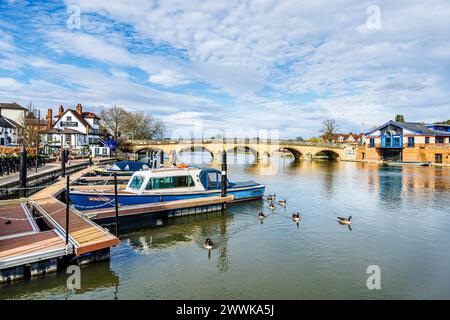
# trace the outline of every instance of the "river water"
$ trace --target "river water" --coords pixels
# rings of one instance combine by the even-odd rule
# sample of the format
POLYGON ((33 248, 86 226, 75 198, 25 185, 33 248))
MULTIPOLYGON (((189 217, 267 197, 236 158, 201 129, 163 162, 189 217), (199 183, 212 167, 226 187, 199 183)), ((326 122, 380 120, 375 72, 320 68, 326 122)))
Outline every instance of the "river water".
POLYGON ((450 298, 450 168, 406 166, 396 167, 346 162, 306 161, 296 163, 290 158, 276 158, 256 164, 245 161, 229 164, 229 180, 254 180, 267 185, 266 193, 276 193, 278 199, 287 199, 287 208, 278 206, 272 213, 263 200, 229 206, 225 214, 218 213, 174 219, 164 226, 121 234, 121 244, 111 250, 111 261, 81 267, 81 290, 70 292, 66 287, 67 274, 60 272, 44 277, 0 286, 0 299, 314 299, 406 299, 450 298), (381 289, 369 290, 367 286, 367 268, 372 265, 379 266, 381 289), (353 216, 351 228, 337 223, 336 216, 353 216), (208 236, 214 241, 214 249, 209 252, 201 246, 208 236), (301 212, 302 220, 299 226, 290 219, 292 212, 301 212), (267 216, 261 223, 256 215, 263 210, 267 216))

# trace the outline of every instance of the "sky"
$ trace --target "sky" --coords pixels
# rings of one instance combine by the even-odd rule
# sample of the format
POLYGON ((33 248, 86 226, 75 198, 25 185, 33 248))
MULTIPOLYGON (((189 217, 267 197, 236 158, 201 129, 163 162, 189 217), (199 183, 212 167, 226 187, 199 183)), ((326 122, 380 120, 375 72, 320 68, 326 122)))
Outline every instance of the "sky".
POLYGON ((363 132, 393 119, 397 113, 405 115, 406 120, 431 122, 450 119, 450 2, 446 0, 415 1, 305 0, 202 1, 198 0, 153 1, 139 0, 82 0, 48 1, 0 0, 0 102, 17 102, 25 106, 31 101, 44 114, 48 108, 56 109, 60 104, 72 108, 80 102, 86 110, 98 112, 103 108, 117 105, 129 110, 142 111, 163 120, 167 128, 166 137, 175 137, 180 130, 207 132, 240 132, 272 130, 282 138, 318 136, 324 119, 336 119, 341 131, 363 132))

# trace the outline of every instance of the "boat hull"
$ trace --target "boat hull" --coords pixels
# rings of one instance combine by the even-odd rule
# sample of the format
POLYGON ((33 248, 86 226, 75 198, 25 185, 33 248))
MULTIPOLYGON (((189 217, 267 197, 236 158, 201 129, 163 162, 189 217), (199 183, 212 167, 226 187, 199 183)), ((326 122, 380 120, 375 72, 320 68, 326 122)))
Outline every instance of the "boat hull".
MULTIPOLYGON (((146 194, 141 195, 135 194, 118 194, 118 200, 120 206, 137 205, 159 202, 166 202, 185 199, 191 199, 212 196, 221 196, 221 190, 207 190, 209 191, 190 193, 180 193, 154 194, 150 195, 146 194)), ((103 208, 114 207, 114 194, 108 193, 97 194, 90 192, 75 191, 70 193, 70 200, 78 210, 91 210, 95 208, 103 208)), ((235 199, 231 202, 238 202, 255 200, 260 198, 263 196, 265 189, 265 185, 256 185, 256 186, 240 188, 231 188, 227 190, 227 195, 233 195, 235 199)))

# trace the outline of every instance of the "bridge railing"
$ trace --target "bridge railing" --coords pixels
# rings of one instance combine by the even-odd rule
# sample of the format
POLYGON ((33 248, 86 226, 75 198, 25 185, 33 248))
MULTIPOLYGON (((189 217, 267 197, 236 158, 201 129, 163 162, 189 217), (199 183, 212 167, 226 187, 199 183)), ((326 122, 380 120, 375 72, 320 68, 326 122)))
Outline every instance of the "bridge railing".
POLYGON ((166 139, 158 140, 129 140, 129 142, 135 145, 155 145, 162 144, 160 145, 179 144, 189 145, 196 144, 210 144, 214 143, 235 144, 256 144, 260 143, 269 144, 287 145, 298 146, 307 146, 335 148, 344 148, 348 146, 354 146, 358 144, 354 143, 337 143, 317 142, 313 142, 299 141, 289 140, 257 139, 241 139, 237 138, 235 139, 203 139, 181 140, 164 140, 166 139))

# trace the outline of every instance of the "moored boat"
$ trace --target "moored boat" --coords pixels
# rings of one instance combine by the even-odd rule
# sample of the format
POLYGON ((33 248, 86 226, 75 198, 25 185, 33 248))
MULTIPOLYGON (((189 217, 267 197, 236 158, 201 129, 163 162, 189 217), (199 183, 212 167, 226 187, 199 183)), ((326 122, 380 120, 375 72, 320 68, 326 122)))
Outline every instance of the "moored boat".
POLYGON ((94 172, 99 175, 111 175, 115 173, 118 175, 126 175, 131 176, 134 172, 138 171, 149 170, 150 166, 146 163, 138 161, 119 161, 110 166, 97 166, 93 168, 94 172))
MULTIPOLYGON (((183 168, 176 167, 172 168, 155 169, 140 171, 136 171, 130 179, 125 190, 118 192, 118 201, 121 206, 147 204, 145 203, 165 202, 177 200, 188 199, 221 195, 221 171, 213 168, 201 168, 193 167, 183 168)), ((70 199, 77 208, 81 210, 98 207, 103 208, 114 206, 114 193, 110 192, 72 191, 70 194, 70 199)), ((232 202, 247 201, 261 198, 264 194, 265 186, 254 181, 236 182, 229 182, 227 179, 227 194, 234 197, 232 202)))

